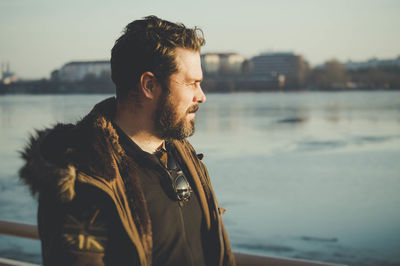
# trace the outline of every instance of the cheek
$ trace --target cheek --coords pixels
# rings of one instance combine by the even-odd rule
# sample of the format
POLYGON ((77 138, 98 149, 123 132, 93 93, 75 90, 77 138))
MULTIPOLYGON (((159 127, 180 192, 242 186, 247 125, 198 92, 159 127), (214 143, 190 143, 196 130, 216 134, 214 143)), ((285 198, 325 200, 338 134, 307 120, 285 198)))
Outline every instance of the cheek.
POLYGON ((189 98, 185 97, 187 98, 181 98, 179 102, 176 102, 176 110, 180 113, 186 113, 190 107, 191 107, 192 103, 189 99, 189 98))
POLYGON ((177 109, 178 113, 182 115, 186 115, 187 113, 188 108, 190 107, 185 104, 181 104, 177 109))
POLYGON ((185 114, 187 110, 186 104, 185 106, 182 102, 179 103, 175 97, 175 100, 171 101, 170 102, 170 106, 171 110, 177 118, 179 117, 183 117, 185 114))
MULTIPOLYGON (((186 114, 189 108, 194 104, 193 99, 194 99, 193 94, 189 93, 189 91, 188 91, 185 93, 181 91, 178 93, 173 94, 175 95, 171 95, 171 97, 173 100, 173 104, 177 113, 180 114, 186 114)), ((189 90, 188 88, 185 89, 189 90)))

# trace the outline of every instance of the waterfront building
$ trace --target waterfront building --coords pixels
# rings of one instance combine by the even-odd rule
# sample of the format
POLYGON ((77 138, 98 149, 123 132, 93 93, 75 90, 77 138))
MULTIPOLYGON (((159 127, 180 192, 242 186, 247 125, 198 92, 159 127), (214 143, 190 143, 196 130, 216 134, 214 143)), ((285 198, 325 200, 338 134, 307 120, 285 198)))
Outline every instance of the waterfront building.
POLYGON ((212 53, 208 53, 206 54, 202 54, 201 57, 201 62, 204 74, 218 74, 219 70, 220 62, 220 58, 218 54, 212 53))
POLYGON ((58 72, 58 79, 61 81, 67 81, 69 82, 80 81, 88 77, 98 78, 105 75, 110 76, 111 70, 110 61, 102 61, 78 61, 70 62, 64 65, 58 72))
POLYGON ((242 64, 245 60, 246 59, 242 56, 238 54, 234 53, 222 53, 224 54, 219 54, 220 58, 220 72, 224 74, 241 74, 242 70, 242 64))
POLYGON ((243 66, 245 71, 244 71, 251 80, 258 80, 260 81, 265 80, 278 79, 281 85, 284 83, 291 87, 298 87, 304 85, 305 80, 309 70, 308 63, 304 60, 302 56, 289 52, 281 52, 279 53, 266 53, 253 57, 243 66))
POLYGON ((236 53, 207 53, 201 55, 201 59, 203 70, 206 75, 215 75, 220 74, 224 75, 241 74, 242 72, 242 64, 245 60, 244 57, 236 53))

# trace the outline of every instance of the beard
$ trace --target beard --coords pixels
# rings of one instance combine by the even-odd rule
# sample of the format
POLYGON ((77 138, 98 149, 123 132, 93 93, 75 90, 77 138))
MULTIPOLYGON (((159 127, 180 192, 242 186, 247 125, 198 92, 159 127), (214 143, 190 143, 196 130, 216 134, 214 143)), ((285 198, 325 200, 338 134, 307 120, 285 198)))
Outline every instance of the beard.
POLYGON ((191 113, 195 113, 199 108, 198 104, 195 104, 188 108, 185 113, 181 116, 177 113, 176 106, 173 102, 173 100, 170 96, 170 90, 165 86, 163 86, 163 92, 161 96, 155 116, 155 128, 159 135, 163 139, 173 139, 180 140, 184 139, 193 135, 195 131, 195 119, 187 120, 187 116, 191 113))

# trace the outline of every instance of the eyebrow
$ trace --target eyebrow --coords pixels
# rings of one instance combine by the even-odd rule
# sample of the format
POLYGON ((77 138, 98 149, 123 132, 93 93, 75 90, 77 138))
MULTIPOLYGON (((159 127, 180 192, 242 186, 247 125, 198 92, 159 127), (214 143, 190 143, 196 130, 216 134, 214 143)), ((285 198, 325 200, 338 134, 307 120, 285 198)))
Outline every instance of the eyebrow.
POLYGON ((171 81, 176 83, 179 84, 184 84, 188 85, 194 83, 192 82, 196 83, 198 82, 200 83, 204 80, 202 79, 188 79, 186 80, 181 82, 176 80, 171 80, 171 81))
POLYGON ((190 83, 197 82, 201 83, 203 80, 203 76, 200 78, 194 78, 190 77, 186 79, 185 79, 181 82, 180 82, 176 80, 171 80, 177 83, 186 83, 186 84, 190 83))
POLYGON ((191 78, 191 77, 187 80, 191 82, 193 81, 196 82, 202 82, 203 80, 203 76, 200 78, 191 78))

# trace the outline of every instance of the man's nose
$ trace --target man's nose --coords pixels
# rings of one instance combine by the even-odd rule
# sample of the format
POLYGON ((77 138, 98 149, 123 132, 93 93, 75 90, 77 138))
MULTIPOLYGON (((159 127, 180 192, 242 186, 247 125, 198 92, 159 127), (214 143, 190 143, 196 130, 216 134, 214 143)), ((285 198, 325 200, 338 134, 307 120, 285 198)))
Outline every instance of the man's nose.
POLYGON ((194 98, 194 102, 203 103, 206 101, 206 97, 200 85, 199 85, 194 98))

